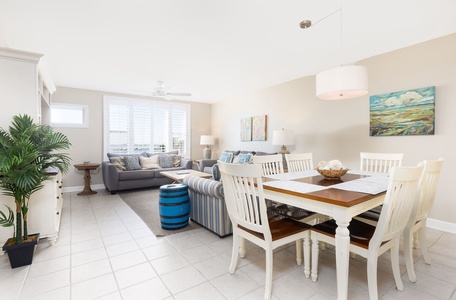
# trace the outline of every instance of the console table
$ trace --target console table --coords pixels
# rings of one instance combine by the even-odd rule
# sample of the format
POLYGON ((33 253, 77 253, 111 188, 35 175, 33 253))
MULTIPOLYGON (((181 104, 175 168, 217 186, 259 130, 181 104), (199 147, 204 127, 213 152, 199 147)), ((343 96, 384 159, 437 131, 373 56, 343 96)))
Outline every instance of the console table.
POLYGON ((90 186, 90 178, 91 180, 90 172, 91 170, 95 170, 101 165, 98 163, 84 163, 82 164, 75 164, 74 166, 76 169, 81 171, 85 171, 84 180, 84 187, 83 191, 77 194, 79 196, 92 195, 97 193, 98 192, 92 190, 90 186))

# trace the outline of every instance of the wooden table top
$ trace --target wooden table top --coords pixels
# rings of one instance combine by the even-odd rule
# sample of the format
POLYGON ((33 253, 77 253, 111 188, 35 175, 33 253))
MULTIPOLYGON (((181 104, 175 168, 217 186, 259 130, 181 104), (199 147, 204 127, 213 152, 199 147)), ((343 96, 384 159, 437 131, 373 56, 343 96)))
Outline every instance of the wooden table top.
MULTIPOLYGON (((319 201, 345 207, 353 206, 381 195, 386 194, 386 191, 374 195, 366 193, 343 190, 335 188, 331 188, 307 193, 303 193, 287 189, 285 189, 263 185, 263 189, 270 190, 290 195, 319 201)), ((338 180, 329 180, 320 175, 310 177, 295 179, 294 181, 317 185, 324 186, 330 186, 341 183, 362 178, 369 177, 365 175, 347 174, 338 180)), ((263 182, 274 181, 276 179, 263 178, 263 182)))
POLYGON ((79 170, 93 170, 97 169, 100 165, 99 163, 85 163, 81 164, 75 164, 74 167, 79 170))

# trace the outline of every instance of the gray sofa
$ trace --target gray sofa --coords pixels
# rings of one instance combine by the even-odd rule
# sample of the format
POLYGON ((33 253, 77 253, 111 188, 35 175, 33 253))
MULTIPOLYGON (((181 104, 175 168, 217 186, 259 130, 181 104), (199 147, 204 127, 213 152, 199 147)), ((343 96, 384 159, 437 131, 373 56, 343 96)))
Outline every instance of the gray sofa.
POLYGON ((171 151, 173 152, 161 153, 124 154, 116 154, 108 153, 108 158, 111 160, 102 162, 102 171, 103 181, 106 188, 108 190, 113 194, 119 191, 133 189, 159 186, 172 183, 173 180, 160 174, 163 171, 171 171, 187 169, 192 169, 192 160, 181 158, 179 164, 171 167, 164 167, 149 169, 124 170, 120 168, 119 164, 116 163, 115 159, 119 157, 124 159, 128 156, 133 157, 151 157, 156 155, 159 156, 177 156, 177 151, 171 151))

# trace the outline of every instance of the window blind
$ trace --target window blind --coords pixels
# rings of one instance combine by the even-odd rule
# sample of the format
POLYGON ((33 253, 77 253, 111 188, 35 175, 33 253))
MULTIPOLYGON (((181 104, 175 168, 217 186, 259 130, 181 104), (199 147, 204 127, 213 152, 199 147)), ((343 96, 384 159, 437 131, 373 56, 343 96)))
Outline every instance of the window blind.
POLYGON ((165 152, 173 150, 178 150, 181 155, 185 157, 190 157, 190 136, 189 132, 190 128, 190 105, 186 104, 176 104, 150 100, 142 100, 109 96, 104 96, 104 154, 111 152, 121 154, 132 153, 155 152, 165 152))

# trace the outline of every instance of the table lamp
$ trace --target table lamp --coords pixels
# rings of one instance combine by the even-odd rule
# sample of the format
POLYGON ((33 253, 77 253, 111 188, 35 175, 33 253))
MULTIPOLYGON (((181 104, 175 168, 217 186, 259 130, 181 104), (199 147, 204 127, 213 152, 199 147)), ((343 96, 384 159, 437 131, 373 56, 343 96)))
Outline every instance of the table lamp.
POLYGON ((201 135, 200 141, 200 145, 206 145, 206 148, 204 148, 203 153, 203 158, 206 159, 210 159, 211 157, 211 150, 210 145, 214 145, 214 137, 211 135, 201 135))
POLYGON ((275 145, 281 145, 281 151, 278 153, 281 153, 283 157, 283 166, 285 171, 288 169, 285 157, 285 154, 291 153, 287 150, 286 145, 294 145, 295 143, 294 138, 294 134, 292 130, 287 130, 281 129, 283 130, 274 130, 273 133, 272 144, 275 145))

